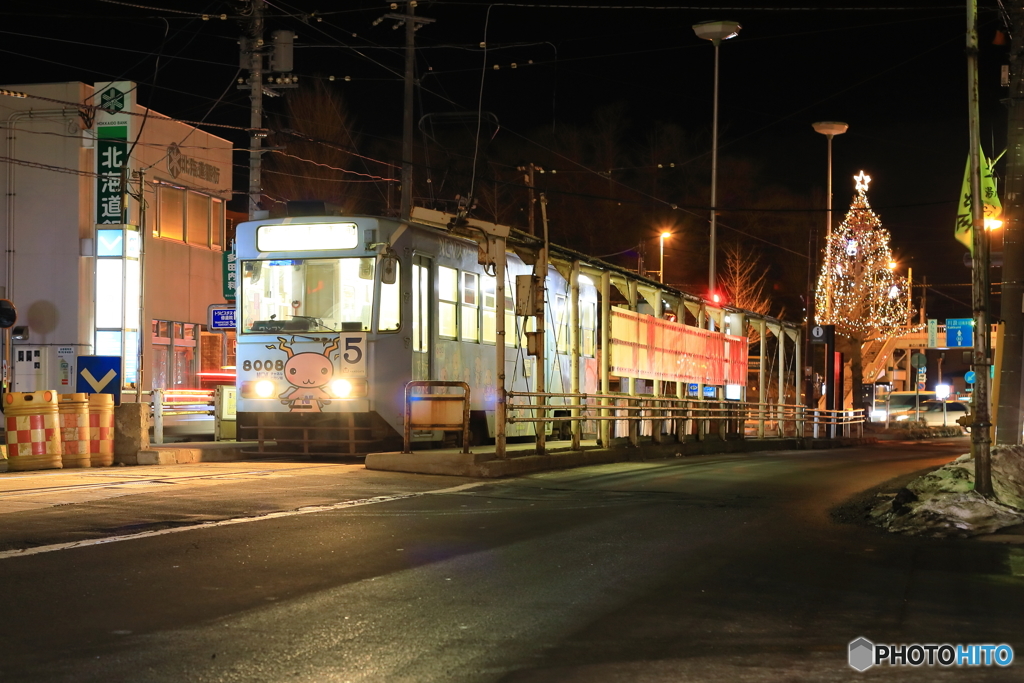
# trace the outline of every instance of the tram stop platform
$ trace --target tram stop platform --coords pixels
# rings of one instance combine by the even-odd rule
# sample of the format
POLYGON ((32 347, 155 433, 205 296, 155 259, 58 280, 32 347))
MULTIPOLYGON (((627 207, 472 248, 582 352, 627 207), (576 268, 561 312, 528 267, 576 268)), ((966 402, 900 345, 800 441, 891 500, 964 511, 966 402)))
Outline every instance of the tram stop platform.
POLYGON ((365 458, 365 468, 373 470, 486 478, 493 478, 606 463, 650 460, 695 455, 850 447, 875 442, 872 438, 811 439, 787 438, 721 440, 717 438, 681 442, 669 441, 660 444, 645 441, 634 447, 624 440, 607 448, 598 446, 596 441, 582 441, 579 450, 573 450, 567 441, 548 442, 545 455, 537 455, 535 443, 508 444, 505 458, 496 458, 494 445, 473 447, 470 453, 462 453, 460 449, 433 449, 409 453, 393 452, 368 454, 365 458))
MULTIPOLYGON (((855 439, 830 439, 776 438, 758 440, 725 440, 710 438, 698 441, 654 443, 647 440, 635 448, 626 442, 602 449, 595 441, 583 441, 579 450, 573 450, 567 441, 548 441, 546 455, 537 455, 535 443, 508 444, 505 458, 497 458, 494 445, 476 446, 467 454, 457 448, 423 450, 410 453, 392 452, 372 453, 362 456, 366 468, 371 470, 484 478, 494 478, 605 463, 651 460, 692 455, 849 447, 874 442, 875 438, 855 439)), ((119 456, 114 465, 185 465, 198 463, 264 460, 311 460, 339 458, 351 460, 352 456, 313 455, 303 458, 271 452, 257 454, 258 442, 217 441, 213 442, 187 442, 157 445, 138 451, 134 456, 119 456)), ((0 445, 0 472, 8 471, 5 449, 0 445)))

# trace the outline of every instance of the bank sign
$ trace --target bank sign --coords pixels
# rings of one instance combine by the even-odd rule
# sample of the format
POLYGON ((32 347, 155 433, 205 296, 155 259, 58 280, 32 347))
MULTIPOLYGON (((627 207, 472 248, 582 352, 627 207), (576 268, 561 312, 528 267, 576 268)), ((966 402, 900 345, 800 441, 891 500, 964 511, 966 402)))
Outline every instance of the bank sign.
POLYGON ((125 215, 123 179, 127 163, 128 141, 131 125, 130 116, 132 96, 135 85, 131 82, 120 81, 97 84, 94 94, 96 142, 96 224, 118 224, 126 222, 125 215))

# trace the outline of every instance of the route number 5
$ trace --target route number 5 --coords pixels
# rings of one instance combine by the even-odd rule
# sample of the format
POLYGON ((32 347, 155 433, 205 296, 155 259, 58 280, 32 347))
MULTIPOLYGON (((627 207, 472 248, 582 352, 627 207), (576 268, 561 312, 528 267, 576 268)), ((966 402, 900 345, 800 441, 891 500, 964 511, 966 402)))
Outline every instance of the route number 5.
POLYGON ((345 338, 345 350, 342 356, 345 361, 350 364, 356 364, 360 362, 363 356, 362 350, 359 344, 361 342, 361 338, 357 337, 345 338))

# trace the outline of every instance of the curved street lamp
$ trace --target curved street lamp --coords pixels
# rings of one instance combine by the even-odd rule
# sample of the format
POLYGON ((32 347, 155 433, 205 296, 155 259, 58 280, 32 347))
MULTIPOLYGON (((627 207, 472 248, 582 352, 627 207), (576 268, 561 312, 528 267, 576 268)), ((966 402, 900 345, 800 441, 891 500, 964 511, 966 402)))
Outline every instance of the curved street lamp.
POLYGON ((741 26, 738 22, 721 20, 704 22, 693 25, 693 29, 698 38, 711 41, 715 48, 714 67, 712 155, 711 204, 710 228, 709 269, 709 295, 714 295, 716 290, 716 221, 717 157, 718 101, 719 61, 719 46, 722 41, 737 36, 741 26))

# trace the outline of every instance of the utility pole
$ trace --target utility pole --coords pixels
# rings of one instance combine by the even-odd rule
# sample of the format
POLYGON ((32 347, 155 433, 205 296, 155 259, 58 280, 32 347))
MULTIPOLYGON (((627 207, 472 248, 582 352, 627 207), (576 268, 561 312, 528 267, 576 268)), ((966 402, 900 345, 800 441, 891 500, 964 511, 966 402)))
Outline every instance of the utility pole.
POLYGON ((265 5, 264 0, 251 0, 251 8, 246 29, 246 34, 240 41, 242 66, 248 68, 249 75, 242 89, 250 89, 250 136, 248 206, 248 217, 251 221, 257 217, 257 211, 261 210, 262 185, 261 176, 262 143, 266 135, 263 125, 263 37, 264 25, 263 14, 265 5))
MULTIPOLYGON (((242 13, 247 17, 244 36, 240 39, 240 65, 249 71, 248 79, 239 78, 238 89, 250 90, 250 144, 248 206, 248 218, 253 221, 261 209, 262 191, 261 164, 264 149, 262 144, 268 133, 263 125, 263 94, 273 97, 281 94, 264 83, 264 56, 268 53, 264 40, 264 18, 265 0, 249 0, 247 11, 242 13)), ((292 70, 292 61, 294 34, 290 31, 274 31, 270 68, 271 72, 287 73, 292 70)), ((275 88, 296 88, 298 79, 290 76, 269 79, 275 88)))
POLYGON ((976 0, 967 0, 967 42, 969 109, 970 164, 970 178, 973 236, 972 301, 974 324, 974 341, 972 365, 976 375, 974 394, 974 418, 971 431, 972 455, 975 461, 975 491, 984 496, 992 496, 990 438, 991 417, 989 404, 990 332, 988 305, 989 301, 989 239, 985 232, 981 183, 979 90, 977 80, 977 66, 978 48, 976 0))
POLYGON ((406 4, 406 14, 391 13, 384 15, 385 18, 397 21, 396 27, 403 24, 405 28, 405 53, 402 170, 400 216, 401 220, 408 221, 411 215, 413 183, 413 135, 414 113, 415 55, 415 33, 422 25, 433 23, 435 20, 415 16, 416 0, 409 0, 406 4))
POLYGON ((527 165, 517 167, 517 170, 526 173, 524 180, 527 184, 529 189, 528 206, 528 231, 530 235, 535 235, 535 199, 534 195, 535 187, 535 177, 534 173, 537 167, 531 162, 527 165))
POLYGON ((1022 429, 1021 412, 1022 360, 1024 352, 1024 319, 1021 314, 1024 297, 1024 188, 1024 62, 1024 1, 1013 0, 1006 5, 1011 21, 1011 40, 1009 62, 1009 94, 1006 103, 1008 111, 1007 142, 1007 155, 1003 209, 1003 259, 1001 305, 1000 317, 1003 321, 1002 360, 1000 371, 1000 388, 997 410, 996 443, 1000 445, 1016 445, 1021 443, 1022 429))

